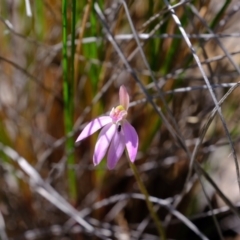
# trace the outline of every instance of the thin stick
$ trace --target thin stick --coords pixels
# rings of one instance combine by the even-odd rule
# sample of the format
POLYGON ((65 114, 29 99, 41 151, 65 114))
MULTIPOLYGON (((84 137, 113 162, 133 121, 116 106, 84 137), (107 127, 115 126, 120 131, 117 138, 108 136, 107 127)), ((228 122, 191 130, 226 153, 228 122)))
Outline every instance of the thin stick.
MULTIPOLYGON (((92 3, 92 0, 88 0, 87 6, 86 6, 83 17, 81 25, 79 32, 78 40, 80 40, 77 43, 75 55, 74 62, 74 90, 75 92, 77 88, 78 70, 78 63, 79 61, 78 56, 80 56, 82 44, 82 41, 86 27, 87 21, 90 14, 91 7, 92 3)), ((74 96, 76 96, 76 93, 74 93, 74 96)))

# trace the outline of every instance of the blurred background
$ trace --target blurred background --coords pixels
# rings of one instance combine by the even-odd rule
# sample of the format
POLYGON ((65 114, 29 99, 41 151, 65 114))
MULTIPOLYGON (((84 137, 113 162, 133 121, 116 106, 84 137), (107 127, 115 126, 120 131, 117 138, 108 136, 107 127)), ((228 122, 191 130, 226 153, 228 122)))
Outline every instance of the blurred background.
POLYGON ((159 239, 158 233, 124 154, 113 171, 108 171, 105 158, 96 168, 91 161, 98 133, 76 144, 75 139, 87 123, 98 116, 108 114, 111 109, 119 104, 118 93, 120 85, 125 85, 130 96, 131 106, 127 117, 139 135, 139 150, 135 164, 150 195, 156 212, 164 227, 167 239, 240 239, 239 203, 240 197, 238 182, 239 137, 240 129, 239 92, 240 30, 239 20, 240 0, 145 1, 91 0, 44 0, 40 1, 26 0, 0 0, 0 236, 2 240, 69 239, 159 239), (221 105, 217 112, 216 104, 219 100, 221 105), (190 40, 193 50, 185 43, 190 40))

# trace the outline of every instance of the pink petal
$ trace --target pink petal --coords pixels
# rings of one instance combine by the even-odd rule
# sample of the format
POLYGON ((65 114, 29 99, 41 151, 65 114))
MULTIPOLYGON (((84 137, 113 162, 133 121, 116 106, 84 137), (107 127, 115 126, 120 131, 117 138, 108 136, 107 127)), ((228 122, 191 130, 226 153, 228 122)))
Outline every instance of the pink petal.
POLYGON ((125 87, 122 85, 119 90, 119 93, 120 105, 122 105, 127 112, 129 105, 129 96, 127 91, 125 87))
POLYGON ((107 165, 110 170, 114 168, 116 165, 118 161, 122 155, 125 148, 125 143, 124 138, 123 131, 118 132, 116 128, 116 131, 111 143, 110 146, 108 153, 107 160, 107 165))
POLYGON ((86 126, 78 137, 76 141, 77 142, 89 136, 98 130, 102 127, 111 122, 113 122, 112 121, 111 117, 107 116, 103 116, 95 119, 86 125, 86 126))
POLYGON ((122 125, 123 130, 125 138, 125 142, 126 146, 130 161, 133 162, 134 162, 137 154, 139 139, 138 141, 138 136, 136 131, 132 126, 126 119, 122 125))
POLYGON ((94 165, 98 165, 101 161, 105 155, 108 148, 115 132, 116 132, 116 124, 114 124, 110 123, 103 127, 98 137, 97 143, 96 143, 94 152, 93 161, 94 165))

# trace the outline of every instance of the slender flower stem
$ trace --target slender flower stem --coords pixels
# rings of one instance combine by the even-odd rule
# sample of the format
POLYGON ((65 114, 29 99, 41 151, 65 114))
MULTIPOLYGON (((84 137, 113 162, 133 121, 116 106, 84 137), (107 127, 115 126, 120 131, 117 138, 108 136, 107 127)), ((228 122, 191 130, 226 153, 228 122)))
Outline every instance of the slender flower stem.
POLYGON ((159 234, 160 235, 162 240, 166 240, 165 231, 160 220, 157 215, 155 211, 152 203, 149 199, 149 195, 147 190, 141 179, 138 171, 135 165, 129 160, 129 164, 135 177, 138 184, 140 190, 145 197, 146 203, 151 216, 155 224, 159 234))

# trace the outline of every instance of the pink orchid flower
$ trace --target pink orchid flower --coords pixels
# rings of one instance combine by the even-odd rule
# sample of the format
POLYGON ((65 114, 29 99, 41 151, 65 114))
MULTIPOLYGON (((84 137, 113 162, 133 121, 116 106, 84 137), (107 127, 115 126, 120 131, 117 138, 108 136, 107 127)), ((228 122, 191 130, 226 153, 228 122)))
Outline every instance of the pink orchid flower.
POLYGON ((129 96, 125 87, 121 86, 119 91, 120 105, 112 109, 109 116, 103 116, 99 117, 88 123, 79 136, 76 141, 77 142, 91 135, 102 127, 96 143, 93 157, 93 161, 94 165, 98 165, 107 153, 107 165, 109 169, 113 169, 122 155, 125 148, 126 147, 129 158, 131 162, 134 162, 137 154, 138 146, 138 136, 135 130, 130 123, 126 120, 127 112, 129 105, 129 96))

